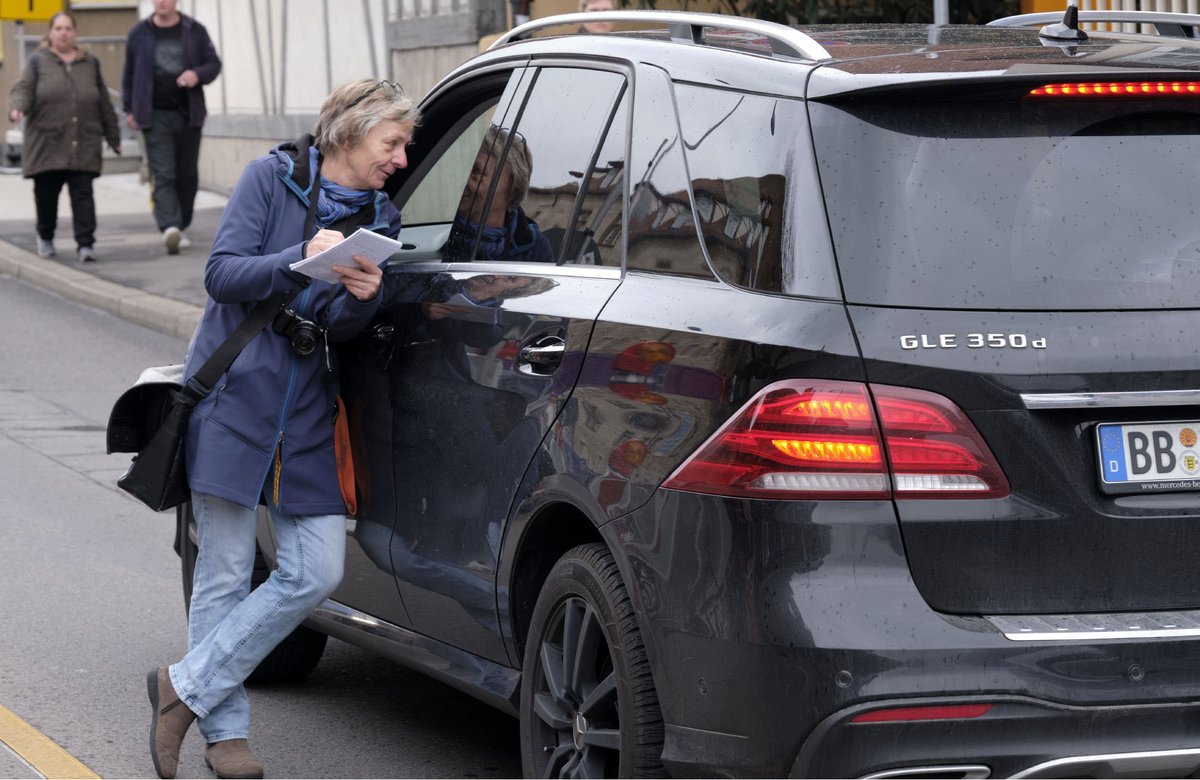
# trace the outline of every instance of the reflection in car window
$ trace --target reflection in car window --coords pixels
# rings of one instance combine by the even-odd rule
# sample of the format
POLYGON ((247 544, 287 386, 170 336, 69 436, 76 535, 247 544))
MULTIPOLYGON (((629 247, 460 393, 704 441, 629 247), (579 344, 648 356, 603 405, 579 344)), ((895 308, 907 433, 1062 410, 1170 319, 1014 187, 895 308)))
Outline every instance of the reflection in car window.
POLYGON ((619 265, 625 128, 626 120, 624 107, 613 113, 625 89, 625 79, 617 73, 577 68, 542 68, 538 73, 516 129, 527 146, 531 160, 526 197, 519 207, 549 242, 556 261, 561 256, 565 262, 619 265), (576 224, 582 229, 579 236, 571 235, 576 224), (602 138, 605 142, 598 154, 596 150, 602 138), (581 198, 581 182, 586 184, 581 198))
POLYGON ((628 118, 628 100, 622 95, 613 107, 605 139, 587 168, 585 181, 575 207, 578 213, 573 222, 574 228, 563 251, 562 262, 574 264, 621 266, 622 239, 628 118))
POLYGON ((800 102, 681 84, 676 86, 676 97, 695 206, 704 243, 716 272, 734 284, 765 291, 836 295, 836 289, 790 290, 785 283, 789 270, 784 261, 785 250, 801 255, 791 262, 803 265, 808 247, 787 245, 792 220, 797 219, 796 194, 789 191, 796 165, 796 141, 803 136, 803 106, 800 102))
POLYGON ((414 225, 451 222, 455 214, 464 181, 486 129, 491 123, 492 109, 484 111, 452 144, 421 182, 402 208, 403 225, 414 225))
POLYGON ((525 69, 515 71, 507 83, 502 96, 495 96, 470 109, 464 107, 463 118, 470 121, 462 129, 421 180, 413 193, 402 206, 403 224, 409 226, 452 222, 458 207, 463 187, 487 128, 493 123, 497 110, 502 114, 512 110, 513 101, 519 93, 522 81, 527 81, 525 69))
POLYGON ((633 188, 630 199, 627 262, 629 269, 712 279, 712 273, 699 246, 688 189, 688 183, 671 91, 665 74, 655 69, 647 69, 640 74, 635 100, 635 115, 659 118, 652 122, 636 122, 633 129, 630 166, 633 188))

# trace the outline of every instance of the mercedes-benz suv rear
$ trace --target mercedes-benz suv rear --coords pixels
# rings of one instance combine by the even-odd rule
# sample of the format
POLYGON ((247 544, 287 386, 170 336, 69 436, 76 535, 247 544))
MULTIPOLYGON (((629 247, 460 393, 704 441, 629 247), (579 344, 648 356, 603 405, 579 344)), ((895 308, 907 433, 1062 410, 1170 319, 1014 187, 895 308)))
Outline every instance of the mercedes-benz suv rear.
MULTIPOLYGON (((525 772, 561 776, 1188 776, 1200 765, 1200 393, 1200 218, 1200 46, 1191 37, 1115 32, 1047 39, 1035 29, 903 26, 798 29, 707 14, 614 12, 603 18, 636 28, 606 35, 542 35, 588 17, 533 22, 451 73, 421 104, 426 123, 389 190, 405 215, 404 249, 388 263, 379 317, 341 353, 341 383, 354 439, 359 512, 348 521, 347 578, 309 626, 380 651, 519 716, 525 772)), ((1200 16, 1132 16, 1193 35, 1200 16)))

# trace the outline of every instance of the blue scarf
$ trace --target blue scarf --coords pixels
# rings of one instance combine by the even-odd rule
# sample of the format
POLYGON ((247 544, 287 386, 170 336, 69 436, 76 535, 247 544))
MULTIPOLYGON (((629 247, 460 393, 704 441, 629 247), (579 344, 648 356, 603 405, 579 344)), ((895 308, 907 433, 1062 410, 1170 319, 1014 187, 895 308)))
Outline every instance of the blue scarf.
MULTIPOLYGON (((316 209, 316 222, 324 228, 356 213, 373 200, 375 194, 375 190, 359 190, 341 186, 322 177, 316 209)), ((318 151, 313 145, 310 149, 310 171, 316 171, 318 151)))

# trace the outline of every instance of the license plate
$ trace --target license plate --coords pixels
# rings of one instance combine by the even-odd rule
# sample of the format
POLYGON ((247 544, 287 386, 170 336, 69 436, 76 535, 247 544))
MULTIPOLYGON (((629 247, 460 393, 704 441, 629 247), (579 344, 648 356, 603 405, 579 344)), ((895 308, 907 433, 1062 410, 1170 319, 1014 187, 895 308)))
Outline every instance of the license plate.
POLYGON ((1110 494, 1200 490, 1200 421, 1176 421, 1170 422, 1113 424, 1099 424, 1097 430, 1101 490, 1110 494))

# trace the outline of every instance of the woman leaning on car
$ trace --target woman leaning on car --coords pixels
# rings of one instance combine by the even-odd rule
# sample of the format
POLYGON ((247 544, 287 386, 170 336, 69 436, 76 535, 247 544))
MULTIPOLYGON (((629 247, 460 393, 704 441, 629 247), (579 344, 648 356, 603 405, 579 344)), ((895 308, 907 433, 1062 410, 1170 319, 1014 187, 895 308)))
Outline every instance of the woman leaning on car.
POLYGON ((336 472, 333 437, 336 386, 329 344, 355 336, 371 319, 381 299, 382 269, 362 256, 354 256, 355 266, 333 266, 341 282, 304 281, 289 265, 331 247, 362 226, 395 238, 400 228, 400 214, 381 190, 390 176, 407 165, 406 150, 420 117, 414 104, 395 83, 360 80, 338 87, 323 103, 314 133, 282 145, 248 164, 224 211, 204 274, 208 300, 184 366, 190 377, 260 301, 300 287, 276 322, 253 339, 192 414, 187 435, 187 472, 199 537, 189 621, 189 652, 177 663, 149 672, 148 685, 153 711, 150 740, 154 767, 160 777, 174 778, 183 737, 194 719, 206 741, 205 760, 219 777, 261 777, 264 771, 248 744, 250 710, 243 682, 265 656, 335 590, 343 575, 346 510, 336 472), (261 586, 249 590, 256 549, 256 506, 268 507, 278 546, 278 567, 261 586), (315 350, 288 337, 297 322, 317 337, 315 350))

